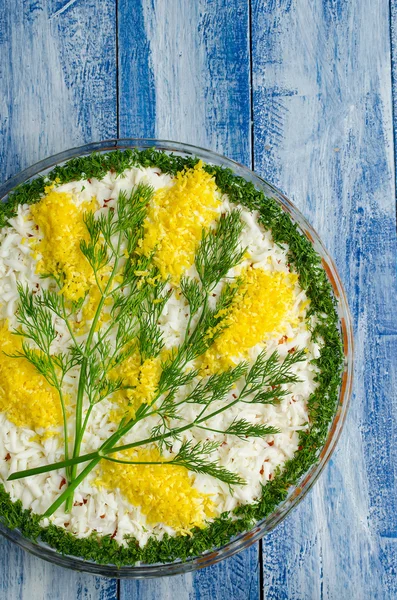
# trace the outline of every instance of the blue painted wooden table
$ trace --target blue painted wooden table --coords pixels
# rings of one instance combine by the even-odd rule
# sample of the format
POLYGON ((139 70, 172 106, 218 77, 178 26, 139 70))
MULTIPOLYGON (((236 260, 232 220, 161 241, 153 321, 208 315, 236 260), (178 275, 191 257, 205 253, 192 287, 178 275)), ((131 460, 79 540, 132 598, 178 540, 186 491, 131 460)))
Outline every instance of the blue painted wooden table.
POLYGON ((387 599, 397 598, 397 432, 396 363, 397 359, 395 154, 393 145, 397 110, 397 3, 379 0, 0 0, 0 176, 3 181, 28 165, 51 154, 85 142, 116 137, 157 137, 193 143, 222 153, 249 166, 284 190, 314 225, 334 257, 346 287, 354 318, 356 342, 356 384, 349 415, 339 446, 317 485, 295 512, 261 543, 222 563, 194 574, 161 580, 117 582, 69 572, 32 557, 1 539, 0 598, 9 600, 168 599, 176 600, 387 599))

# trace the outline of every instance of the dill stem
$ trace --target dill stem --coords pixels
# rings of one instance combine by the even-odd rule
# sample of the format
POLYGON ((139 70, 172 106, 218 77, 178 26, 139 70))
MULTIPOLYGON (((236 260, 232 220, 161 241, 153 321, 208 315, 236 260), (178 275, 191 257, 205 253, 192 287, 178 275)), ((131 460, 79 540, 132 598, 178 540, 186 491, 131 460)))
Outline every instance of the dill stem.
POLYGON ((109 439, 102 444, 98 451, 48 465, 14 473, 7 480, 14 480, 74 465, 92 460, 100 460, 108 455, 127 450, 166 439, 179 434, 192 428, 197 427, 211 429, 200 425, 205 421, 217 415, 228 410, 239 402, 243 402, 245 397, 252 391, 252 384, 247 380, 238 397, 203 417, 203 411, 191 422, 181 427, 170 430, 166 433, 162 433, 133 443, 115 446, 126 433, 128 433, 135 424, 144 418, 157 414, 159 409, 150 410, 152 405, 141 405, 136 414, 134 419, 128 422, 117 430, 109 439))
MULTIPOLYGON (((66 313, 65 300, 63 295, 61 292, 61 304, 63 313, 62 317, 65 322, 70 335, 77 349, 79 345, 76 338, 72 328, 70 324, 69 319, 66 313)), ((59 287, 59 282, 58 285, 59 287)))
MULTIPOLYGON (((75 439, 73 453, 74 458, 79 454, 81 446, 82 437, 81 433, 81 428, 83 404, 84 389, 86 380, 87 358, 85 355, 82 360, 76 402, 76 410, 75 414, 76 418, 75 427, 75 439)), ((73 465, 70 472, 70 476, 69 487, 72 483, 74 478, 76 477, 77 467, 73 465)), ((66 512, 71 512, 73 501, 73 496, 69 496, 66 505, 66 512)))
POLYGON ((196 425, 196 427, 200 429, 217 433, 222 434, 226 434, 226 432, 224 431, 212 428, 199 425, 196 425))
MULTIPOLYGON (((50 349, 48 347, 47 357, 48 355, 50 367, 54 383, 58 393, 61 405, 62 415, 63 420, 64 442, 64 450, 65 458, 69 459, 69 454, 68 433, 66 407, 62 390, 62 386, 58 379, 54 366, 52 362, 50 353, 50 349)), ((71 469, 67 467, 66 472, 66 477, 68 482, 70 481, 71 469)))
POLYGON ((98 451, 48 465, 14 473, 9 476, 8 480, 14 480, 74 465, 92 460, 108 459, 108 455, 127 450, 166 439, 179 434, 187 430, 197 427, 211 430, 211 428, 201 426, 201 423, 212 418, 217 415, 228 410, 239 402, 243 402, 245 397, 252 391, 252 386, 247 380, 238 397, 208 414, 204 416, 202 411, 192 422, 164 433, 131 443, 117 446, 114 445, 138 422, 144 418, 157 414, 159 409, 150 410, 152 405, 142 405, 138 410, 134 419, 128 422, 114 433, 109 439, 102 444, 98 451))
POLYGON ((195 420, 181 427, 170 430, 168 433, 158 435, 125 445, 115 446, 113 444, 118 442, 136 423, 142 419, 155 413, 155 411, 148 413, 145 412, 133 421, 128 423, 121 429, 117 431, 95 452, 80 456, 73 457, 69 459, 48 465, 14 473, 7 480, 14 480, 41 473, 59 469, 65 467, 72 466, 95 459, 99 459, 98 462, 107 455, 138 447, 150 443, 162 440, 183 432, 196 426, 208 419, 230 408, 241 400, 239 397, 226 405, 204 417, 195 420))
POLYGON ((93 403, 90 403, 82 426, 82 431, 85 432, 90 416, 93 409, 94 405, 93 403))
POLYGON ((97 451, 78 457, 72 458, 54 463, 37 467, 23 471, 16 472, 10 475, 8 478, 9 481, 17 480, 23 478, 51 471, 56 470, 83 463, 98 457, 98 451, 97 451))
POLYGON ((198 418, 202 417, 202 416, 206 411, 208 407, 208 404, 205 404, 198 416, 198 418))
MULTIPOLYGON (((88 422, 87 416, 82 425, 82 419, 84 392, 87 377, 88 355, 93 338, 107 295, 117 271, 119 260, 119 255, 122 237, 121 231, 118 237, 117 249, 115 253, 115 260, 111 274, 104 290, 98 287, 101 293, 101 297, 92 322, 85 346, 84 356, 82 360, 76 401, 75 424, 75 440, 73 452, 73 459, 79 455, 82 441, 88 422)), ((66 505, 66 513, 71 510, 73 502, 73 492, 68 497, 66 505)), ((71 484, 76 477, 77 469, 77 465, 72 465, 70 475, 71 484)), ((91 404, 88 413, 88 418, 91 413, 92 406, 91 404)))
MULTIPOLYGON (((68 439, 68 435, 67 420, 66 409, 62 390, 59 386, 57 389, 61 403, 61 407, 63 419, 64 443, 64 450, 65 458, 67 459, 69 458, 68 439)), ((66 478, 69 483, 71 476, 71 469, 66 467, 66 478)))
POLYGON ((193 316, 190 312, 187 326, 185 332, 184 342, 182 343, 186 344, 189 338, 189 333, 193 316))
POLYGON ((128 461, 120 459, 116 459, 106 456, 102 456, 101 459, 119 464, 140 465, 151 465, 178 464, 172 460, 154 461, 128 461))

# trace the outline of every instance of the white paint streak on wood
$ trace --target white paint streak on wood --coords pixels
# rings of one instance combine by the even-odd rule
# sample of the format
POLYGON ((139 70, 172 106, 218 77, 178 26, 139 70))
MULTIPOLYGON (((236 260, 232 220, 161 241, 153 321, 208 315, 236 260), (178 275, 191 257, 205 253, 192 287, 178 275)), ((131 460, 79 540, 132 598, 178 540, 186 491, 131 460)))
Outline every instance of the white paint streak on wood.
POLYGON ((22 2, 16 2, 13 12, 5 11, 9 30, 8 44, 2 48, 2 52, 9 54, 1 60, 1 77, 3 88, 6 93, 2 98, 1 111, 1 118, 6 129, 4 141, 8 148, 7 152, 2 151, 2 175, 4 179, 46 155, 49 148, 65 148, 70 145, 71 135, 70 116, 73 112, 73 105, 62 76, 62 67, 57 49, 57 42, 48 30, 46 10, 44 6, 32 13, 27 12, 22 2))
POLYGON ((55 18, 63 13, 74 4, 79 0, 69 0, 69 1, 65 3, 62 7, 52 14, 51 15, 49 18, 51 20, 55 18))
POLYGON ((281 599, 395 598, 397 593, 395 539, 397 535, 396 452, 393 436, 397 426, 396 369, 397 347, 395 308, 396 286, 396 242, 392 134, 390 58, 387 3, 364 1, 357 3, 280 0, 269 10, 259 1, 253 3, 255 161, 257 170, 285 190, 317 229, 335 259, 346 286, 355 322, 356 346, 356 383, 351 408, 338 450, 314 490, 293 515, 266 540, 264 563, 264 589, 266 599, 281 599))
POLYGON ((159 0, 154 0, 153 3, 146 2, 142 3, 147 38, 151 49, 151 61, 154 77, 156 97, 156 137, 193 143, 206 146, 207 141, 203 81, 205 70, 205 56, 198 34, 199 2, 190 3, 183 0, 177 0, 170 3, 159 0))

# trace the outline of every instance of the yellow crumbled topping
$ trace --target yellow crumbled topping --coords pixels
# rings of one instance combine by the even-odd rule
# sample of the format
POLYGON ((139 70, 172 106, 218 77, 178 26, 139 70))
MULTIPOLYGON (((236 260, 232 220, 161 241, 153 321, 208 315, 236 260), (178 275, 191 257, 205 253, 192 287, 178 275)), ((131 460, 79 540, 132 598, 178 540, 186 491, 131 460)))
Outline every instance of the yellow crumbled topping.
POLYGON ((139 353, 135 352, 111 373, 114 378, 121 377, 123 381, 123 385, 134 389, 119 390, 114 397, 122 409, 122 414, 128 413, 130 417, 134 417, 136 411, 142 403, 150 404, 154 399, 161 372, 161 362, 159 358, 153 358, 147 359, 142 362, 139 353))
POLYGON ((165 461, 162 465, 132 465, 103 461, 101 474, 98 483, 112 490, 118 488, 123 496, 134 506, 139 506, 146 517, 149 524, 163 523, 173 528, 180 533, 187 533, 194 527, 204 527, 206 518, 213 516, 213 503, 208 495, 200 493, 192 484, 191 476, 185 467, 169 465, 161 455, 157 448, 132 450, 121 453, 116 457, 122 460, 151 461, 165 461))
MULTIPOLYGON (((102 297, 101 292, 96 282, 90 288, 83 306, 82 313, 82 321, 78 324, 76 328, 80 333, 85 329, 89 330, 89 324, 94 318, 98 308, 100 301, 102 297)), ((112 303, 112 299, 109 297, 105 299, 104 306, 102 310, 95 329, 97 332, 101 327, 102 325, 110 320, 110 312, 105 312, 106 307, 110 307, 112 303)), ((98 272, 97 277, 103 291, 109 280, 110 274, 110 270, 108 267, 104 267, 98 272)))
POLYGON ((193 264, 196 250, 201 238, 203 228, 207 228, 217 215, 216 209, 220 204, 214 179, 204 170, 201 161, 194 168, 177 173, 173 186, 159 189, 155 194, 149 206, 147 216, 144 223, 144 237, 141 243, 141 250, 144 255, 148 256, 156 249, 154 261, 158 266, 163 280, 171 276, 173 283, 178 283, 182 273, 193 264))
POLYGON ((31 207, 31 213, 35 222, 39 227, 44 236, 34 249, 42 255, 37 267, 38 273, 47 273, 58 276, 63 272, 65 279, 62 292, 68 300, 78 301, 94 283, 94 278, 92 270, 88 262, 82 253, 80 247, 80 242, 84 240, 88 241, 89 237, 83 219, 84 212, 95 210, 97 202, 95 198, 78 206, 74 203, 71 194, 55 191, 51 185, 45 188, 46 194, 39 202, 31 207))
POLYGON ((293 306, 295 298, 294 288, 298 278, 296 274, 262 270, 264 269, 248 267, 241 275, 242 283, 228 311, 222 311, 226 320, 227 327, 215 341, 203 357, 202 364, 207 371, 213 373, 227 368, 235 364, 234 359, 242 359, 247 358, 249 349, 268 338, 275 332, 279 333, 287 323, 293 324, 295 320, 289 314, 293 306))
POLYGON ((32 429, 58 427, 62 422, 62 418, 59 398, 56 390, 48 384, 44 377, 40 374, 30 362, 24 358, 17 359, 7 356, 21 352, 22 342, 20 337, 11 333, 5 323, 0 323, 0 411, 7 413, 8 419, 18 426, 24 426, 32 429))

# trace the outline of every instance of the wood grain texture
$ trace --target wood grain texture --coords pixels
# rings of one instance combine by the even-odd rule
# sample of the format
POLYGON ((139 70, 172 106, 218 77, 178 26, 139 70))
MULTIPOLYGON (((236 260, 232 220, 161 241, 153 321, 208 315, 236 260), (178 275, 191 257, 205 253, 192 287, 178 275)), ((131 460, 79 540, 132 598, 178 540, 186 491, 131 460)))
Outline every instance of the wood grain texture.
MULTIPOLYGON (((116 101, 115 0, 104 0, 99 4, 94 0, 56 1, 34 0, 3 0, 0 5, 0 179, 4 181, 21 169, 49 155, 86 142, 116 136, 116 101)), ((63 570, 30 555, 1 538, 0 600, 46 600, 52 598, 67 600, 110 600, 117 597, 117 582, 63 570)))
POLYGON ((390 33, 391 55, 391 61, 392 69, 391 73, 392 81, 392 98, 393 114, 394 150, 395 172, 397 174, 397 4, 396 0, 389 0, 390 10, 390 33))
POLYGON ((258 549, 255 545, 224 561, 196 572, 167 578, 134 581, 120 580, 120 600, 127 600, 259 600, 260 595, 259 586, 259 572, 258 549))
POLYGON ((252 20, 255 166, 257 171, 277 184, 289 195, 317 229, 335 259, 346 288, 354 319, 356 343, 356 376, 355 391, 345 429, 337 451, 314 490, 285 523, 266 539, 263 564, 264 598, 283 599, 395 598, 397 594, 396 565, 397 511, 396 474, 397 456, 395 438, 397 413, 396 380, 397 345, 395 312, 396 282, 395 188, 393 163, 389 17, 388 2, 379 1, 341 2, 337 0, 277 0, 267 3, 254 0, 252 20))
POLYGON ((3 181, 27 166, 47 156, 83 143, 116 136, 116 127, 115 0, 103 0, 100 4, 95 0, 77 0, 70 2, 55 0, 1 0, 0 8, 0 83, 2 92, 0 98, 0 135, 3 142, 0 148, 1 177, 3 181))
POLYGON ((151 0, 136 0, 133 10, 129 0, 119 0, 119 57, 120 137, 152 136, 200 145, 225 154, 248 165, 251 161, 250 130, 250 73, 249 50, 249 17, 248 2, 221 0, 201 0, 196 2, 151 0))
POLYGON ((0 537, 0 551, 2 559, 2 564, 0 572, 0 600, 7 600, 117 600, 117 581, 81 574, 55 566, 31 555, 4 539, 0 537))
MULTIPOLYGON (((136 2, 134 11, 127 0, 119 0, 119 35, 120 135, 128 137, 137 136, 149 136, 186 142, 212 149, 251 166, 249 22, 248 2, 220 0, 189 2, 178 0, 167 2, 160 0, 136 2)), ((225 562, 195 573, 163 580, 121 582, 121 599, 168 599, 255 599, 259 597, 258 578, 258 550, 256 546, 225 562)))

